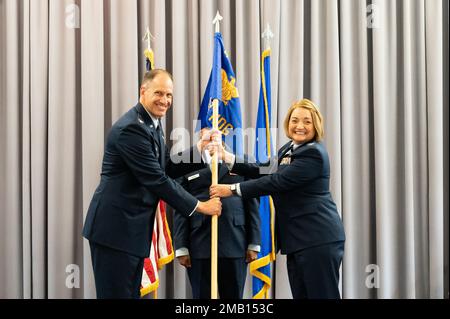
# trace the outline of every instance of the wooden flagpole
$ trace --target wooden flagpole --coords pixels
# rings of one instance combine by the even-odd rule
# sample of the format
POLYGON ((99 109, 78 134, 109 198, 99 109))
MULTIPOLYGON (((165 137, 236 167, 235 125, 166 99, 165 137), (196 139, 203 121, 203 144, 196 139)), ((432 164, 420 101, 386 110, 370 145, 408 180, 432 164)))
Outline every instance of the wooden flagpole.
MULTIPOLYGON (((218 265, 218 215, 213 215, 211 222, 211 299, 218 299, 218 271, 217 273, 218 265)), ((212 178, 212 185, 218 185, 218 156, 217 152, 213 155, 211 164, 212 178)), ((212 127, 213 131, 218 131, 218 116, 219 100, 215 98, 212 103, 213 111, 213 116, 212 127)), ((218 10, 213 22, 215 26, 215 33, 220 32, 220 21, 223 19, 220 15, 218 10)))

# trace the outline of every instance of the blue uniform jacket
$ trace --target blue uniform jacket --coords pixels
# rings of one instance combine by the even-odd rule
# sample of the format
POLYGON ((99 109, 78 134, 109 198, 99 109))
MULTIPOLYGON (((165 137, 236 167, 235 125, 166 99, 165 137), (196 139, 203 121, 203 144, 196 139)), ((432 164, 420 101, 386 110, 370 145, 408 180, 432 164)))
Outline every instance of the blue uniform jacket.
POLYGON ((255 164, 243 163, 237 160, 233 167, 232 172, 257 179, 240 183, 240 189, 243 197, 258 197, 264 195, 272 195, 275 207, 277 238, 278 247, 283 254, 290 254, 302 249, 339 241, 344 241, 345 237, 343 225, 332 197, 329 188, 330 171, 327 151, 321 143, 314 142, 305 144, 299 147, 291 154, 290 159, 284 156, 291 142, 282 147, 278 154, 278 170, 270 175, 261 175, 261 167, 255 164))
MULTIPOLYGON (((257 199, 251 198, 244 199, 238 196, 234 196, 227 198, 222 198, 222 213, 218 220, 218 257, 232 258, 245 257, 247 249, 249 244, 260 245, 261 236, 260 233, 260 227, 259 204, 257 199)), ((174 242, 175 250, 184 247, 189 249, 190 256, 193 258, 210 258, 211 248, 211 217, 197 214, 191 218, 187 218, 183 215, 174 213, 174 242)), ((180 182, 186 190, 200 200, 205 200, 209 199, 209 188, 211 184, 211 171, 209 167, 202 163, 203 168, 188 174, 181 178, 180 182)), ((225 165, 219 163, 218 178, 219 184, 229 184, 238 183, 244 181, 243 177, 230 173, 225 165)))
POLYGON ((159 201, 161 198, 181 214, 188 216, 196 206, 198 200, 167 175, 165 171, 171 172, 172 177, 182 176, 195 166, 186 165, 178 167, 169 161, 169 156, 163 140, 159 136, 150 117, 143 106, 139 103, 125 114, 113 125, 107 138, 102 166, 101 180, 92 198, 87 214, 83 231, 83 236, 89 240, 105 246, 126 252, 141 257, 149 257, 151 238, 155 213, 159 201))

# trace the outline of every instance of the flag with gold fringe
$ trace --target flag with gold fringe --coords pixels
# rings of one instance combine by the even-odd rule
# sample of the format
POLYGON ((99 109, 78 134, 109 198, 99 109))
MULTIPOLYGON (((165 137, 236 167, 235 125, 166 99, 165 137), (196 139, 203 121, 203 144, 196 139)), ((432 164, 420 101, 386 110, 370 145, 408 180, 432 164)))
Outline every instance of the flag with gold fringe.
MULTIPOLYGON (((169 263, 174 259, 174 255, 171 235, 166 216, 166 205, 161 199, 158 204, 155 216, 150 253, 150 256, 144 260, 144 266, 141 284, 141 297, 151 292, 155 292, 155 298, 157 297, 156 292, 159 285, 159 272, 165 264, 169 263)), ((148 47, 144 52, 146 59, 146 70, 149 71, 154 69, 154 54, 149 45, 148 47)), ((147 29, 146 39, 150 42, 150 34, 147 29)))
MULTIPOLYGON (((268 298, 268 292, 272 284, 271 275, 271 264, 275 259, 276 254, 275 250, 274 235, 274 205, 270 196, 264 196, 260 198, 260 207, 259 207, 261 223, 261 249, 256 260, 250 263, 250 274, 253 276, 252 283, 253 299, 257 299, 268 298)), ((271 128, 271 97, 270 74, 270 49, 266 49, 262 54, 261 61, 261 84, 256 126, 255 158, 258 163, 264 163, 268 161, 273 153, 273 147, 270 130, 271 128)))
POLYGON ((162 269, 162 267, 174 259, 174 255, 170 230, 168 224, 166 216, 166 205, 164 201, 160 200, 156 211, 152 237, 152 240, 150 252, 150 256, 144 260, 144 265, 143 274, 141 282, 141 297, 151 292, 156 291, 159 285, 159 275, 158 271, 162 269))

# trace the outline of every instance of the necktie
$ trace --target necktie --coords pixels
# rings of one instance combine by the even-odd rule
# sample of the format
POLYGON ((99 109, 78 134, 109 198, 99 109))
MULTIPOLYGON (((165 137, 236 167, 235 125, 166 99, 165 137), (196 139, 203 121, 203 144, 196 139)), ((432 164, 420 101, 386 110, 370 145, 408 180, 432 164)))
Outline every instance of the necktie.
POLYGON ((159 158, 161 165, 164 165, 165 163, 165 146, 163 134, 162 130, 162 126, 160 121, 158 121, 158 126, 156 129, 157 134, 158 136, 158 140, 160 148, 160 154, 159 158))

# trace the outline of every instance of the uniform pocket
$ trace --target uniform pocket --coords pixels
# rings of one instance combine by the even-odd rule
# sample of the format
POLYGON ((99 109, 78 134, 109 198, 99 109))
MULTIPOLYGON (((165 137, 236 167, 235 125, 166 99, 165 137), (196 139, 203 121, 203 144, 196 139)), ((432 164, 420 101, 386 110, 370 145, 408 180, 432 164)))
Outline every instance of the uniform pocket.
POLYGON ((201 171, 195 171, 185 176, 188 187, 188 191, 191 192, 196 192, 196 193, 203 190, 209 190, 209 187, 211 183, 211 179, 209 177, 205 176, 205 173, 201 171))
POLYGON ((197 213, 193 213, 195 214, 190 217, 190 223, 192 228, 197 228, 201 226, 203 222, 203 216, 197 213))
POLYGON ((245 225, 245 215, 239 214, 235 215, 234 214, 233 221, 234 225, 237 226, 241 226, 245 225))
POLYGON ((311 203, 313 204, 301 205, 296 207, 292 210, 290 216, 292 217, 291 218, 304 215, 316 213, 319 205, 321 204, 319 203, 311 203))

